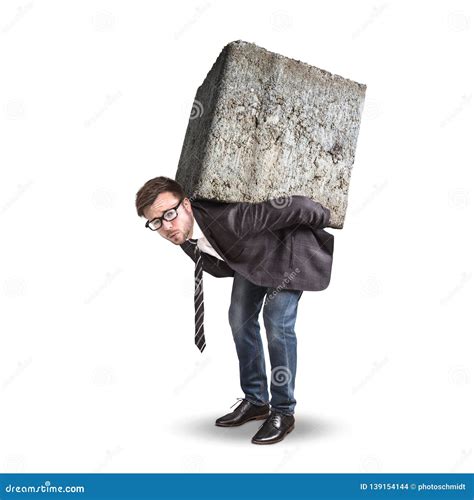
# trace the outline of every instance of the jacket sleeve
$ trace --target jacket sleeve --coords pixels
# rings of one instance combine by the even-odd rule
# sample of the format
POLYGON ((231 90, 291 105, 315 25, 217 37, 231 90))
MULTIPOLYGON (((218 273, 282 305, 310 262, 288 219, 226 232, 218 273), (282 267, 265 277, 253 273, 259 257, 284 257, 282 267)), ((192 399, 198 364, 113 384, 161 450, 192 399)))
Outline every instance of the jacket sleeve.
POLYGON ((238 237, 242 237, 251 234, 255 234, 265 229, 277 230, 288 227, 302 225, 309 226, 315 229, 323 228, 328 226, 330 218, 330 210, 327 208, 305 196, 299 195, 294 195, 284 199, 286 200, 282 205, 279 199, 265 201, 258 203, 253 203, 245 202, 236 204, 231 219, 234 228, 233 228, 238 237))

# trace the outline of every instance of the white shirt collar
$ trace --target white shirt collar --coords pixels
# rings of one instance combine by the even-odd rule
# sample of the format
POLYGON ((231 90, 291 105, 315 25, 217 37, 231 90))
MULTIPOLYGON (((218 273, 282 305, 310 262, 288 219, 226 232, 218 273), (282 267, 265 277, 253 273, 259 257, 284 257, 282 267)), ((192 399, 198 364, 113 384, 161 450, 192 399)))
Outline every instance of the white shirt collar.
POLYGON ((194 219, 192 235, 188 238, 197 239, 201 238, 204 236, 201 229, 198 224, 195 218, 194 219))

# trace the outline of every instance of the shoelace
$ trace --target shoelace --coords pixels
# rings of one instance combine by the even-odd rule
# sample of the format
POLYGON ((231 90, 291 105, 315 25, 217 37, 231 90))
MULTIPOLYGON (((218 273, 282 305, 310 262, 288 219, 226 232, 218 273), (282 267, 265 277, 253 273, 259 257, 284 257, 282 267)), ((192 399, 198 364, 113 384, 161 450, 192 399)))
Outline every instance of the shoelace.
POLYGON ((270 417, 268 417, 259 427, 260 430, 269 420, 271 422, 274 427, 276 427, 277 415, 279 415, 279 412, 271 411, 270 417))
POLYGON ((239 400, 242 401, 246 398, 237 398, 237 401, 229 408, 231 408, 236 405, 239 401, 239 400))
POLYGON ((280 415, 276 412, 271 412, 271 422, 276 428, 276 425, 275 425, 278 419, 278 415, 280 415))

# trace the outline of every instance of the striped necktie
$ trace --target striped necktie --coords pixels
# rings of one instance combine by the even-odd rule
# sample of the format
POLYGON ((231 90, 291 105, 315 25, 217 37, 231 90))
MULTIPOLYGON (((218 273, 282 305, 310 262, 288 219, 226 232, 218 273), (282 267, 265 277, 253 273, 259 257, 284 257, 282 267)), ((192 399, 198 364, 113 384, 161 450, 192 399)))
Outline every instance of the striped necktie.
POLYGON ((195 263, 195 291, 194 295, 195 317, 195 344, 202 353, 206 345, 204 331, 204 309, 203 286, 203 265, 201 251, 197 244, 197 239, 189 239, 190 242, 195 245, 194 249, 195 263))

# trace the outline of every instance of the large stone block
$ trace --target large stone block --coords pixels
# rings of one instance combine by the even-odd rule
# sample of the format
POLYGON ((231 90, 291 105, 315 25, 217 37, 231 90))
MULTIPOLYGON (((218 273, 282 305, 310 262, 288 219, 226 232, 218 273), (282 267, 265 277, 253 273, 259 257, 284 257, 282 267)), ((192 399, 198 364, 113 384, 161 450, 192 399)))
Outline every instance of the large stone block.
POLYGON ((224 47, 196 94, 175 178, 182 184, 187 195, 222 201, 240 201, 257 202, 287 195, 298 194, 308 196, 331 210, 331 227, 342 228, 347 207, 349 184, 365 95, 366 86, 299 61, 266 50, 251 43, 235 40, 224 47))

